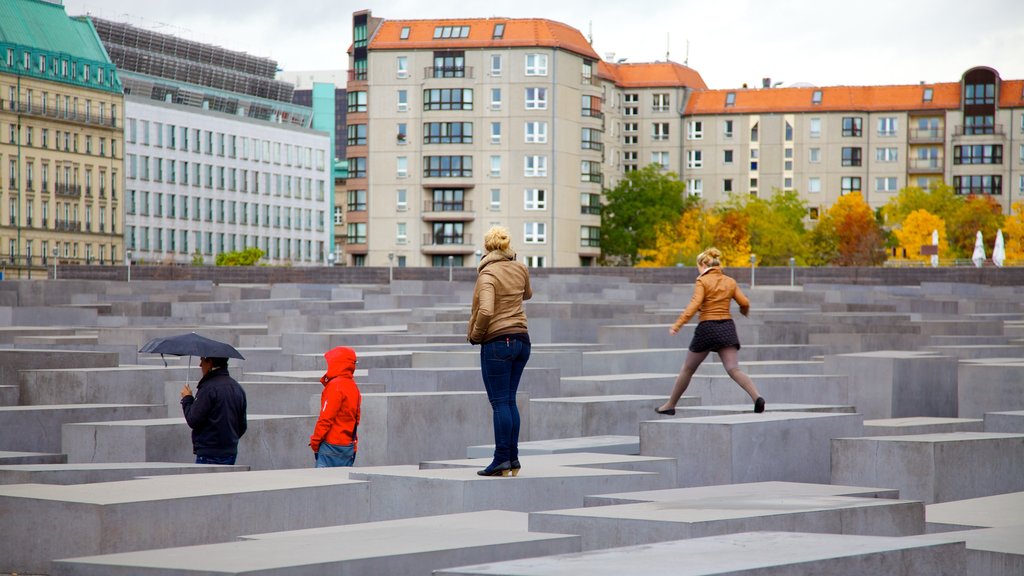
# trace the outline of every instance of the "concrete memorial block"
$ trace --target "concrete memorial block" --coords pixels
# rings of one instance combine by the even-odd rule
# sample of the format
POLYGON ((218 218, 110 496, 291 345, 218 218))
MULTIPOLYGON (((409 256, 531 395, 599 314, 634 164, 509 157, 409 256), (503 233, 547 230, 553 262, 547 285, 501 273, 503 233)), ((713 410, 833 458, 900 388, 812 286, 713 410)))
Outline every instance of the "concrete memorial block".
MULTIPOLYGON (((741 404, 697 406, 677 406, 676 417, 698 417, 728 415, 747 413, 753 412, 753 405, 749 402, 741 404)), ((854 406, 835 405, 801 404, 772 402, 769 406, 771 412, 807 412, 830 413, 856 413, 854 406)))
POLYGON ((618 576, 625 574, 692 576, 788 576, 800 574, 828 574, 832 576, 862 576, 866 574, 887 574, 893 576, 958 576, 964 573, 966 553, 963 542, 938 543, 870 536, 781 532, 754 532, 725 535, 555 556, 445 569, 434 572, 439 576, 526 574, 533 576, 559 576, 567 574, 586 574, 592 576, 618 576))
MULTIPOLYGON (((788 361, 758 361, 744 360, 742 349, 740 353, 740 366, 748 375, 755 376, 776 374, 781 375, 811 375, 834 374, 834 372, 823 372, 823 362, 818 360, 788 361)), ((711 354, 701 365, 695 376, 714 375, 728 375, 716 354, 711 354)), ((673 372, 678 373, 682 365, 681 361, 675 368, 673 372)))
POLYGON ((81 576, 139 576, 175 573, 260 574, 265 576, 307 574, 393 574, 430 576, 434 570, 472 562, 492 562, 580 551, 578 536, 527 532, 526 513, 497 510, 481 512, 375 522, 248 536, 237 542, 134 552, 61 560, 54 563, 54 575, 73 574, 81 576))
POLYGON ((911 417, 907 418, 901 418, 870 420, 864 420, 864 436, 888 436, 911 435, 952 432, 984 432, 984 421, 980 419, 952 418, 911 417))
POLYGON ((924 533, 924 504, 915 501, 838 496, 764 495, 735 495, 725 485, 719 495, 684 496, 680 499, 586 507, 568 510, 550 510, 531 513, 530 529, 534 531, 576 534, 581 535, 583 550, 595 550, 750 531, 786 530, 804 532, 885 536, 905 536, 924 533))
POLYGON ((880 485, 898 488, 902 498, 915 499, 930 503, 945 502, 1024 490, 1024 435, 974 432, 957 432, 914 435, 832 439, 831 482, 858 485, 880 485))
POLYGON ((984 431, 989 432, 1018 433, 1024 433, 1024 410, 1001 412, 989 412, 984 415, 984 431))
MULTIPOLYGON (((671 373, 628 373, 582 376, 561 376, 561 394, 568 397, 612 395, 620 394, 631 395, 666 395, 670 392, 676 377, 676 372, 671 373)), ((700 405, 699 398, 694 395, 688 394, 681 399, 680 405, 700 405)))
POLYGON ((633 503, 652 502, 669 502, 687 500, 699 500, 703 498, 722 498, 729 496, 738 498, 769 497, 783 499, 792 496, 800 497, 817 496, 839 496, 863 498, 878 498, 897 499, 899 495, 896 489, 790 482, 768 481, 750 483, 667 489, 629 493, 588 496, 585 500, 585 506, 602 506, 633 503))
POLYGON ((240 465, 235 466, 152 462, 150 463, 92 463, 70 464, 32 464, 12 465, 0 464, 0 484, 81 484, 120 481, 149 476, 223 472, 237 472, 248 471, 248 466, 240 465))
POLYGON ((957 358, 939 356, 926 352, 902 351, 884 351, 825 356, 825 368, 828 373, 846 374, 849 378, 848 403, 853 404, 868 419, 898 418, 916 416, 947 417, 971 417, 957 411, 957 358))
POLYGON ((106 367, 117 366, 119 358, 117 353, 113 352, 81 351, 64 351, 56 352, 52 350, 20 348, 16 349, 0 349, 0 385, 19 385, 19 371, 33 369, 106 367))
MULTIPOLYGON (((417 463, 424 460, 450 459, 464 457, 466 447, 494 441, 492 411, 485 392, 441 392, 362 394, 362 420, 359 430, 359 447, 356 466, 376 466, 417 463)), ((529 400, 526 394, 518 394, 517 401, 522 421, 520 436, 522 441, 529 440, 529 400)))
POLYGON ((1020 526, 1024 517, 1024 491, 931 504, 926 507, 926 529, 930 533, 981 528, 1020 526))
POLYGON ((863 428, 863 416, 859 414, 827 413, 767 412, 761 414, 745 414, 691 418, 669 418, 641 423, 641 455, 676 457, 681 463, 677 474, 679 487, 699 486, 776 480, 797 482, 828 483, 830 479, 829 461, 830 439, 861 435, 863 428))
POLYGON ((164 405, 142 404, 64 404, 56 405, 16 406, 0 407, 0 449, 18 451, 49 452, 61 452, 61 426, 67 423, 148 418, 162 415, 165 410, 164 405))
POLYGON ((66 454, 43 453, 14 451, 4 451, 0 450, 0 466, 17 465, 56 464, 62 464, 66 462, 67 458, 66 454))
MULTIPOLYGON (((849 378, 845 375, 827 374, 783 373, 769 374, 748 374, 768 403, 768 410, 774 410, 773 406, 777 403, 786 403, 830 405, 848 405, 853 404, 848 399, 849 378)), ((746 404, 752 405, 749 396, 726 374, 716 374, 704 371, 707 360, 694 376, 686 392, 701 397, 701 405, 746 404)), ((741 368, 746 371, 746 367, 741 361, 741 368)))
POLYGON ((1018 576, 1024 573, 1024 524, 1011 526, 941 533, 915 537, 916 541, 945 542, 966 542, 966 567, 964 573, 973 576, 1018 576))
POLYGON ((990 412, 1024 410, 1024 362, 1019 357, 1012 359, 996 359, 960 362, 956 375, 958 379, 957 398, 960 418, 983 418, 985 413, 990 412))
POLYGON ((14 406, 19 404, 20 392, 18 384, 12 384, 10 385, 0 385, 0 406, 14 406))
MULTIPOLYGON (((102 462, 167 462, 190 463, 195 461, 191 440, 191 431, 183 417, 68 424, 64 426, 62 448, 71 463, 102 462)), ((248 429, 239 442, 237 464, 249 466, 251 470, 269 470, 310 467, 315 463, 307 441, 316 421, 316 415, 269 415, 247 414, 248 429)))
MULTIPOLYGON (((611 454, 636 455, 640 453, 640 442, 638 436, 618 435, 605 435, 599 436, 576 437, 530 441, 521 441, 518 446, 520 455, 557 454, 579 452, 611 454)), ((466 453, 468 458, 491 458, 495 448, 494 443, 468 447, 466 453)))
POLYGON ((413 466, 400 466, 353 468, 349 476, 355 480, 367 480, 371 485, 371 521, 498 509, 524 512, 582 506, 585 495, 620 491, 653 489, 666 487, 669 480, 655 473, 601 468, 575 467, 555 465, 525 465, 517 477, 481 477, 475 472, 487 463, 481 462, 480 468, 441 468, 423 469, 413 466))
MULTIPOLYGON (((556 466, 584 467, 656 473, 666 480, 666 485, 675 486, 677 462, 674 458, 651 457, 634 455, 615 454, 604 452, 558 452, 549 454, 537 454, 521 455, 520 460, 523 467, 530 468, 537 466, 547 467, 556 466)), ((430 461, 420 463, 420 469, 447 468, 465 468, 480 469, 483 463, 479 458, 467 458, 458 460, 430 461)))
POLYGON ((539 398, 531 393, 530 408, 530 428, 532 441, 562 438, 608 435, 638 435, 640 422, 658 417, 654 410, 663 400, 665 396, 619 395, 549 398, 539 398))
MULTIPOLYGON (((396 393, 411 392, 479 391, 484 389, 480 368, 479 365, 472 367, 404 368, 371 368, 368 372, 368 380, 385 384, 388 391, 396 393)), ((532 398, 546 398, 555 397, 560 394, 560 371, 556 368, 542 368, 528 365, 523 374, 518 391, 527 394, 532 398)))
POLYGON ((198 365, 199 358, 194 358, 190 369, 183 361, 166 367, 162 365, 126 365, 117 367, 32 370, 22 371, 20 376, 22 400, 25 405, 105 403, 134 403, 161 404, 165 402, 164 391, 164 381, 178 382, 178 392, 186 381, 194 385, 202 375, 198 365))
POLYGON ((229 541, 243 534, 364 522, 369 519, 369 485, 348 479, 348 470, 305 469, 262 472, 245 472, 164 476, 118 482, 64 486, 60 485, 24 484, 0 486, 0 505, 5 521, 0 523, 0 572, 50 573, 52 559, 229 541), (343 502, 345 506, 325 506, 330 502, 343 502))
MULTIPOLYGON (((306 381, 282 381, 278 382, 245 380, 240 383, 246 393, 248 412, 264 414, 318 415, 319 398, 324 387, 316 378, 306 381), (314 398, 311 406, 310 398, 314 398)), ((181 409, 179 405, 169 407, 180 415, 181 409)), ((367 392, 361 385, 360 392, 367 392)))

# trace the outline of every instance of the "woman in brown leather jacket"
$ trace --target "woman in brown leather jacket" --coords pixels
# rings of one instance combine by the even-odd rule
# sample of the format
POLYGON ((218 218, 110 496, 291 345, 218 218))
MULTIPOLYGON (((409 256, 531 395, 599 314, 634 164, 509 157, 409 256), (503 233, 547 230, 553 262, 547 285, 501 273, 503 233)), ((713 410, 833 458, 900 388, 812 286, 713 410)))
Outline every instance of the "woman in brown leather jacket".
POLYGON ((751 379, 738 366, 739 339, 730 312, 731 301, 735 299, 743 315, 747 317, 750 303, 735 281, 721 272, 721 252, 712 246, 696 257, 699 275, 695 284, 694 294, 689 304, 669 330, 670 335, 676 335, 682 326, 699 311, 700 320, 688 349, 687 355, 668 401, 656 409, 659 414, 675 415, 675 406, 687 388, 694 373, 712 350, 716 352, 730 377, 746 391, 754 402, 754 413, 764 412, 765 403, 751 379))
POLYGON ((517 475, 521 467, 518 458, 518 442, 520 427, 520 417, 516 402, 516 394, 522 374, 530 357, 531 347, 523 301, 533 297, 527 267, 519 262, 511 248, 508 230, 495 225, 484 236, 485 253, 478 267, 478 278, 475 286, 467 337, 472 344, 481 346, 480 355, 481 370, 489 402, 492 406, 495 447, 493 462, 478 473, 483 476, 496 476, 517 475))

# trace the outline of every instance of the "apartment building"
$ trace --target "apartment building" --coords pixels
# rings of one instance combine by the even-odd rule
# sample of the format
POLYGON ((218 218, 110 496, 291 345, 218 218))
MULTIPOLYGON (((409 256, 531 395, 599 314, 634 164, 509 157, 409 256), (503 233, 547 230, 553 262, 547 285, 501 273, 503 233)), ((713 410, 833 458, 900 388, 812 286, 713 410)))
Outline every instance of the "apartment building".
POLYGON ((330 132, 314 130, 312 108, 292 104, 293 85, 275 79, 277 62, 103 19, 93 19, 98 34, 119 71, 125 91, 125 189, 124 208, 126 253, 134 261, 171 264, 214 263, 219 254, 255 247, 264 251, 264 261, 271 264, 320 265, 327 263, 332 245, 333 171, 330 132))
POLYGON ((56 260, 81 264, 113 264, 121 251, 122 219, 120 205, 123 148, 122 133, 123 100, 120 79, 87 18, 70 18, 60 4, 31 0, 7 1, 0 17, 0 256, 8 268, 41 268, 56 260))
POLYGON ((960 194, 990 195, 1002 205, 1005 214, 1024 191, 1024 80, 1002 80, 993 68, 979 67, 966 71, 959 82, 894 86, 859 86, 770 88, 727 90, 696 91, 685 108, 686 134, 681 146, 685 161, 682 171, 690 191, 715 203, 734 193, 768 196, 776 189, 797 191, 809 205, 809 216, 812 220, 846 194, 859 191, 873 208, 881 207, 906 186, 928 187, 936 181, 947 182, 960 194))

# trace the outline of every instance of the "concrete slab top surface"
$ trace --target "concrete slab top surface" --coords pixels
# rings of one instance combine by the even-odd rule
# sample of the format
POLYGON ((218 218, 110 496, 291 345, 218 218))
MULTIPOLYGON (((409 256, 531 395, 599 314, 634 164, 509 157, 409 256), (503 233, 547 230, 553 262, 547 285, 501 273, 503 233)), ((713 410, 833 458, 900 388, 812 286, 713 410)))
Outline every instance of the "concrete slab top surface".
POLYGON ((121 481, 72 485, 18 484, 0 486, 0 497, 11 497, 103 505, 150 501, 172 501, 185 498, 314 487, 364 483, 349 478, 349 469, 319 469, 311 468, 268 471, 249 471, 212 474, 196 474, 157 476, 121 481))
POLYGON ((517 560, 437 571, 436 574, 480 574, 538 576, 620 576, 624 574, 643 574, 647 576, 708 576, 716 574, 760 571, 773 566, 784 566, 829 559, 864 555, 927 546, 925 542, 885 537, 785 532, 748 532, 743 533, 658 543, 596 551, 517 560))
POLYGON ((1010 554, 1018 556, 1024 556, 1024 523, 1017 525, 970 530, 936 533, 911 537, 915 539, 945 542, 966 541, 968 549, 1010 554))
MULTIPOLYGON (((664 461, 675 461, 676 458, 651 456, 627 455, 611 453, 581 452, 567 452, 558 454, 521 455, 520 460, 523 466, 577 466, 582 467, 598 465, 610 465, 664 461)), ((422 465, 426 466, 441 466, 479 468, 486 458, 467 458, 461 459, 427 462, 422 465)))
POLYGON ((485 510, 478 511, 379 521, 365 523, 341 525, 246 535, 239 537, 248 540, 261 540, 277 538, 288 538, 319 534, 340 534, 352 532, 361 532, 363 528, 385 529, 392 527, 419 527, 423 529, 431 528, 441 525, 464 528, 498 528, 509 531, 529 532, 529 513, 504 510, 485 510))
MULTIPOLYGON (((168 417, 166 418, 138 419, 130 420, 115 420, 92 422, 79 422, 66 424, 72 426, 106 426, 115 427, 122 426, 126 427, 143 426, 174 426, 187 425, 186 421, 184 417, 168 417)), ((316 415, 309 415, 265 414, 246 414, 246 418, 248 422, 263 420, 275 420, 309 418, 316 415)))
POLYGON ((623 470, 603 468, 574 467, 550 464, 531 464, 528 469, 524 467, 524 471, 517 477, 501 477, 495 478, 479 476, 474 469, 466 467, 431 468, 401 467, 388 466, 382 467, 352 468, 351 478, 361 480, 372 480, 376 477, 397 477, 401 478, 441 480, 464 482, 518 482, 550 479, 644 475, 657 475, 653 472, 623 470))
POLYGON ((760 517, 854 508, 866 508, 906 503, 911 501, 883 498, 865 498, 842 496, 750 495, 742 496, 728 495, 724 496, 630 503, 538 512, 538 514, 554 514, 564 516, 684 523, 710 522, 743 518, 760 517))
POLYGON ((881 351, 875 351, 851 353, 837 354, 834 356, 847 357, 856 357, 877 358, 894 359, 932 357, 937 358, 942 356, 938 352, 927 350, 920 351, 910 350, 903 351, 883 350, 881 351))
POLYGON ((258 571, 427 552, 569 538, 575 536, 532 532, 518 526, 523 520, 507 521, 512 512, 489 511, 490 524, 480 520, 467 522, 445 516, 430 517, 413 522, 403 521, 377 522, 300 532, 294 535, 279 533, 272 538, 115 554, 74 559, 75 563, 201 571, 205 573, 225 572, 234 574, 258 571))
POLYGON ((165 462, 116 462, 104 463, 81 463, 55 464, 29 464, 7 465, 0 464, 0 471, 42 472, 55 471, 121 470, 135 470, 180 469, 191 468, 217 470, 224 468, 233 468, 237 471, 246 471, 247 467, 243 465, 228 466, 209 464, 200 464, 165 462))
MULTIPOLYGON (((851 405, 812 404, 790 403, 780 403, 766 404, 766 413, 772 411, 799 412, 804 411, 819 412, 825 410, 845 410, 845 413, 851 413, 855 412, 855 407, 851 405)), ((748 412, 752 412, 752 405, 748 403, 741 404, 717 405, 676 406, 676 411, 713 411, 718 410, 725 411, 748 412)), ((664 396, 660 396, 657 398, 664 398, 664 396)))
POLYGON ((945 432, 943 433, 935 433, 911 435, 881 436, 854 438, 858 440, 877 442, 931 443, 936 444, 948 442, 982 441, 1004 439, 1024 439, 1024 434, 988 432, 945 432))
POLYGON ((603 497, 619 500, 634 500, 638 502, 650 502, 679 501, 712 497, 728 497, 743 498, 752 496, 773 497, 802 496, 835 496, 874 497, 878 494, 895 492, 895 489, 778 481, 745 483, 685 488, 677 488, 601 495, 603 497))
POLYGON ((554 450, 580 449, 605 447, 639 443, 639 436, 623 435, 600 435, 594 436, 554 439, 520 442, 521 447, 543 450, 549 449, 554 450))
POLYGON ((622 394, 618 395, 612 394, 610 395, 588 396, 558 397, 556 398, 533 398, 530 402, 553 403, 565 403, 590 404, 637 400, 664 400, 664 395, 636 395, 622 394))
POLYGON ((956 501, 926 505, 926 523, 932 523, 967 526, 990 527, 1004 527, 1024 524, 1024 492, 1011 493, 956 501))
POLYGON ((915 426, 980 422, 984 423, 984 419, 956 418, 930 417, 907 417, 903 418, 879 419, 867 420, 863 421, 865 426, 888 426, 892 427, 905 426, 915 426))
POLYGON ((769 403, 764 412, 759 414, 754 413, 751 407, 746 413, 693 417, 661 417, 656 420, 652 419, 651 422, 658 424, 669 424, 673 425, 688 424, 757 424, 769 422, 849 417, 856 416, 858 414, 840 413, 772 411, 769 403))
POLYGON ((0 411, 18 412, 31 411, 48 411, 71 410, 90 410, 114 408, 149 407, 164 405, 150 404, 124 404, 102 403, 94 403, 92 404, 70 404, 36 405, 0 406, 0 411))
POLYGON ((585 382, 594 381, 617 381, 625 379, 631 380, 675 378, 676 373, 630 373, 628 374, 606 374, 587 376, 566 376, 561 378, 561 380, 570 381, 581 381, 585 382))
MULTIPOLYGON (((295 379, 307 379, 317 381, 324 373, 326 369, 326 363, 324 370, 289 371, 273 372, 256 372, 246 373, 245 376, 276 377, 295 379)), ((353 373, 354 378, 366 377, 368 373, 367 369, 356 369, 353 373)))

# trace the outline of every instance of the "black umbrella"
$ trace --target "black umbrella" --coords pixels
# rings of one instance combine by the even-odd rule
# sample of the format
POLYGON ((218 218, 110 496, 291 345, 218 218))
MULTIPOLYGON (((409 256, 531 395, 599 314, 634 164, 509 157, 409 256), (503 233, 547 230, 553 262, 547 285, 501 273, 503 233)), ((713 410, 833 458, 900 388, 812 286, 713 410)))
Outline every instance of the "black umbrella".
POLYGON ((245 359, 231 344, 210 339, 193 332, 174 336, 152 339, 139 349, 139 353, 156 353, 180 356, 192 356, 222 358, 230 358, 245 359))

